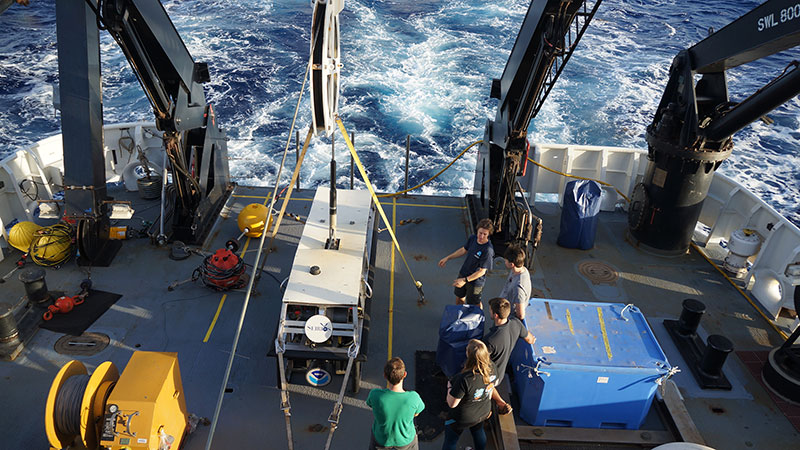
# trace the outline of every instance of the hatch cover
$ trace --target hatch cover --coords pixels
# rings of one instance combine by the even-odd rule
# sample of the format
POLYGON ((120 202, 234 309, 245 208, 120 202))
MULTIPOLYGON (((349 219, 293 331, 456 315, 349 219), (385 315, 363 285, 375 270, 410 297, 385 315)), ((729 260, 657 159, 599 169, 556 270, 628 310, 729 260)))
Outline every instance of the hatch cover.
POLYGON ((54 346, 56 352, 66 355, 85 356, 89 356, 97 354, 108 346, 110 342, 109 336, 101 333, 86 332, 78 336, 66 335, 57 340, 54 346))
POLYGON ((589 260, 578 263, 578 273, 594 284, 604 284, 613 285, 618 280, 619 276, 618 271, 605 262, 594 260, 589 260))

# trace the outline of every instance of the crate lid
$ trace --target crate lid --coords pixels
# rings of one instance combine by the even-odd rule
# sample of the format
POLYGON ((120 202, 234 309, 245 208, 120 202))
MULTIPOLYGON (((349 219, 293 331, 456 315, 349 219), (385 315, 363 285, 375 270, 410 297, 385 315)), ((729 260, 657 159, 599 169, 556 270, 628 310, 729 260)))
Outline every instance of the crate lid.
POLYGON ((548 299, 532 298, 525 314, 526 325, 536 338, 534 353, 537 357, 544 357, 549 363, 579 365, 640 368, 669 368, 669 363, 640 310, 633 305, 548 299))

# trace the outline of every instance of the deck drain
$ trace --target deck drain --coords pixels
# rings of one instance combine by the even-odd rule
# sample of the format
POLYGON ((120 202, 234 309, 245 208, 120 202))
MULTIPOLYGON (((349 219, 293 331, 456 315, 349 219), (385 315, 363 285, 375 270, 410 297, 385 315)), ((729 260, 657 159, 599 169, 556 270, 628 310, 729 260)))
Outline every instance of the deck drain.
POLYGON ((604 284, 613 285, 618 280, 619 276, 618 272, 608 264, 597 260, 589 260, 578 263, 578 272, 594 284, 604 284))
POLYGON ((104 334, 88 332, 84 333, 79 336, 66 335, 57 340, 54 346, 55 351, 61 354, 67 355, 84 356, 89 356, 97 354, 108 346, 110 342, 110 337, 104 334))

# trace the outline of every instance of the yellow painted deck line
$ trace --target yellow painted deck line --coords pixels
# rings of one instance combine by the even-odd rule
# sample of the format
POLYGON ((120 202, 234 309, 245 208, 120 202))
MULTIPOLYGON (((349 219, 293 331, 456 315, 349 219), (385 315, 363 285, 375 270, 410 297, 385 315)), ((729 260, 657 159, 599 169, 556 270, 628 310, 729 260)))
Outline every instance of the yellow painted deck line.
MULTIPOLYGON (((218 318, 225 301, 227 294, 223 294, 211 323, 203 340, 204 344, 208 341, 218 318)), ((271 193, 269 193, 265 196, 240 196, 234 195, 234 197, 243 198, 257 198, 264 199, 264 204, 265 206, 271 196, 271 193)), ((247 237, 244 245, 238 255, 241 258, 243 258, 248 248, 251 238, 247 237)))
MULTIPOLYGON (((432 205, 417 203, 396 203, 397 206, 425 207, 428 208, 453 209, 466 209, 466 206, 439 205, 431 204, 432 205)), ((267 196, 241 195, 235 194, 231 197, 242 198, 265 199, 269 199, 269 193, 267 196)), ((289 200, 294 201, 313 201, 313 198, 299 198, 293 197, 289 200)), ((286 197, 279 197, 279 200, 282 200, 286 197)))
POLYGON ((599 307, 597 308, 598 316, 602 334, 605 347, 608 359, 611 360, 613 357, 609 342, 607 333, 606 328, 603 317, 602 309, 599 307))
POLYGON ((203 341, 204 343, 208 341, 210 337, 212 331, 218 318, 227 296, 227 294, 224 294, 221 299, 215 314, 211 323, 208 329, 203 341))
POLYGON ((252 238, 248 237, 239 255, 240 258, 243 258, 246 252, 248 247, 251 240, 251 239, 252 238))
POLYGON ((267 196, 246 195, 237 194, 233 194, 232 197, 237 198, 246 198, 263 199, 267 199, 272 194, 268 194, 267 196))
MULTIPOLYGON (((265 199, 265 203, 269 200, 271 193, 266 196, 243 195, 233 194, 232 197, 239 198, 265 199)), ((313 198, 302 198, 292 197, 289 201, 313 201, 313 198)), ((284 200, 286 197, 279 197, 278 200, 284 200)))
POLYGON ((466 209, 466 207, 464 206, 439 205, 416 204, 412 203, 397 203, 398 206, 402 206, 423 207, 431 208, 452 209, 466 209))
MULTIPOLYGON (((392 244, 390 252, 390 280, 389 307, 388 330, 388 353, 387 360, 392 359, 393 326, 393 312, 394 276, 395 254, 395 246, 392 244)), ((392 198, 392 228, 395 229, 396 213, 396 206, 397 204, 395 198, 392 198)))

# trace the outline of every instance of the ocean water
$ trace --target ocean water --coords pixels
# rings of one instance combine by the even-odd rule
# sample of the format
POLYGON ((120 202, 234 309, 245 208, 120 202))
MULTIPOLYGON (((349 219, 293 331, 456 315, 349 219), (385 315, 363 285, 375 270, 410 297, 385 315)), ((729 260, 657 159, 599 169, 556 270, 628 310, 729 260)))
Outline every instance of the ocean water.
MULTIPOLYGON (((525 0, 459 0, 414 2, 409 0, 346 0, 341 19, 341 49, 343 57, 340 113, 377 188, 386 191, 402 189, 406 134, 411 136, 411 185, 422 181, 434 174, 470 143, 482 138, 486 119, 494 117, 497 101, 489 98, 491 79, 500 77, 529 3, 525 0)), ((703 39, 710 28, 719 29, 762 2, 750 0, 605 0, 542 110, 531 123, 529 138, 533 141, 647 148, 643 135, 659 101, 675 53, 703 39)), ((209 63, 212 80, 206 86, 206 95, 228 133, 232 175, 239 183, 273 185, 307 64, 312 6, 308 0, 231 2, 227 0, 162 1, 195 60, 209 63)), ((52 105, 52 83, 57 81, 54 0, 32 0, 29 7, 14 5, 0 17, 0 157, 59 131, 59 118, 52 105)), ((750 188, 795 223, 800 225, 800 155, 800 98, 795 98, 768 115, 775 121, 771 126, 759 121, 736 134, 734 153, 720 170, 750 188)), ((105 122, 152 120, 152 111, 124 57, 105 32, 101 42, 105 122)), ((728 72, 731 100, 742 100, 782 72, 789 62, 800 57, 800 46, 728 72)), ((421 192, 460 194, 471 187, 476 152, 470 152, 440 178, 423 188, 421 192)), ((322 182, 329 177, 330 141, 323 137, 313 139, 301 176, 304 186, 322 182)), ((338 135, 336 151, 341 184, 349 182, 349 157, 338 135)), ((297 126, 303 136, 311 121, 307 92, 300 105, 297 126)))

